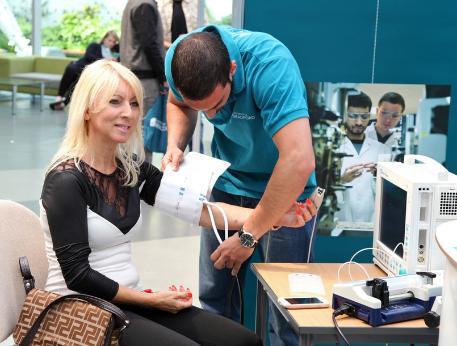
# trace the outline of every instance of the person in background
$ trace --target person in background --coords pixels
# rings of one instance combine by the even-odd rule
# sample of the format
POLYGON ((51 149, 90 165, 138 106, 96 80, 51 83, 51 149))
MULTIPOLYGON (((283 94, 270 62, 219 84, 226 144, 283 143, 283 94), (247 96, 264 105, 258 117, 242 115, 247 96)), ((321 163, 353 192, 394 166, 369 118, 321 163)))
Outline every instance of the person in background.
MULTIPOLYGON (((160 93, 167 94, 167 86, 164 71, 164 42, 161 16, 158 10, 158 6, 156 0, 129 0, 126 5, 123 12, 121 25, 122 35, 120 45, 120 60, 122 64, 128 68, 140 79, 144 91, 143 106, 146 113, 149 110, 160 93)), ((152 152, 146 150, 146 155, 147 161, 152 162, 152 152)))
POLYGON ((348 106, 345 121, 346 137, 338 152, 344 153, 350 155, 342 158, 341 177, 341 182, 351 187, 343 191, 343 199, 339 202, 340 210, 337 214, 338 219, 342 221, 355 222, 373 222, 374 218, 375 186, 376 166, 379 159, 380 155, 387 155, 391 152, 387 146, 374 139, 368 137, 365 132, 369 123, 372 102, 369 96, 361 91, 358 95, 348 95, 348 106))
POLYGON ((171 44, 179 35, 184 34, 197 28, 198 2, 191 0, 157 0, 158 5, 162 20, 164 33, 164 45, 167 50, 171 44), (183 25, 185 20, 185 26, 183 25))
POLYGON ((121 25, 122 29, 122 35, 120 43, 120 62, 129 69, 140 79, 144 92, 143 106, 146 112, 150 108, 159 94, 166 86, 166 81, 164 71, 164 58, 163 33, 161 17, 155 0, 129 0, 126 5, 123 12, 121 25))
POLYGON ((365 131, 367 137, 380 142, 392 149, 392 147, 398 144, 399 138, 399 132, 395 133, 394 129, 399 123, 405 109, 405 103, 404 99, 400 94, 393 92, 388 92, 382 96, 378 103, 378 107, 376 113, 376 122, 367 127, 366 132, 365 131))
MULTIPOLYGON (((243 264, 253 253, 258 243, 261 250, 260 256, 267 262, 306 262, 310 246, 309 241, 313 222, 309 222, 299 230, 284 227, 275 232, 267 232, 274 227, 277 218, 297 200, 313 205, 309 198, 316 187, 314 171, 314 159, 304 83, 301 77, 298 65, 290 52, 280 41, 265 33, 237 29, 226 26, 206 26, 177 39, 166 53, 165 64, 166 77, 170 87, 167 110, 168 144, 161 167, 171 164, 174 169, 178 169, 185 149, 195 128, 197 112, 201 111, 214 127, 212 146, 213 156, 230 162, 231 166, 217 181, 212 194, 212 200, 256 208, 240 229, 232 229, 231 236, 220 245, 214 235, 207 232, 201 233, 199 287, 202 306, 206 309, 240 321, 240 299, 234 277, 239 272, 239 280, 242 286, 247 266, 243 264)), ((275 306, 270 304, 270 341, 271 345, 294 344, 298 343, 297 337, 275 306)), ((314 212, 307 216, 312 219, 314 212)))
MULTIPOLYGON (((88 294, 111 301, 120 307, 128 317, 131 323, 121 336, 120 345, 140 346, 153 344, 162 345, 262 345, 257 336, 239 324, 225 318, 192 306, 192 293, 183 287, 173 287, 168 291, 154 291, 140 287, 139 275, 132 261, 131 241, 142 229, 140 199, 153 206, 163 175, 156 167, 144 161, 141 131, 142 97, 141 83, 133 73, 119 63, 100 59, 84 70, 75 88, 74 99, 70 104, 68 122, 65 137, 47 170, 40 201, 40 216, 45 238, 45 246, 49 263, 48 275, 45 287, 49 291, 65 294, 76 292, 88 294)), ((253 210, 225 204, 218 204, 226 211, 230 227, 240 227, 253 210)), ((294 206, 277 220, 279 225, 300 226, 308 219, 300 207, 294 206)), ((206 206, 201 213, 200 224, 208 228, 211 223, 206 206)), ((216 223, 220 228, 224 223, 222 214, 214 209, 216 223)))
POLYGON ((63 110, 70 101, 71 93, 83 70, 86 66, 100 59, 118 60, 119 54, 119 38, 115 31, 108 31, 103 37, 100 43, 91 43, 86 50, 83 57, 74 62, 71 62, 66 68, 59 85, 58 94, 55 101, 49 105, 52 110, 63 110))

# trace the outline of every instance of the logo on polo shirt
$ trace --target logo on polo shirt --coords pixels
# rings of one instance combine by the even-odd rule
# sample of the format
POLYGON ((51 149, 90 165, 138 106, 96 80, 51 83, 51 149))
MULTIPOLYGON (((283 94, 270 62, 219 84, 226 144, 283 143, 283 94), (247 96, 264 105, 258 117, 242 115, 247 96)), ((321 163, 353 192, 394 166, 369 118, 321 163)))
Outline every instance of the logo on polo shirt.
POLYGON ((253 120, 255 119, 255 115, 251 115, 243 113, 233 112, 232 114, 232 118, 236 119, 245 120, 253 120))

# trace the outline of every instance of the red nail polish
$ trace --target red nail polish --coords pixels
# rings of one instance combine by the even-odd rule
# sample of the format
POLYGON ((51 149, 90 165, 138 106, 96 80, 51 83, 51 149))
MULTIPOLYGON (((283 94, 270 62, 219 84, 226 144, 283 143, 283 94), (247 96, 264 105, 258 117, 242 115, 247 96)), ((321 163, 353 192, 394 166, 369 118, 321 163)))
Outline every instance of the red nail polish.
POLYGON ((186 293, 187 297, 191 298, 192 297, 192 293, 190 292, 188 292, 186 293))
POLYGON ((144 289, 143 292, 148 293, 153 293, 153 290, 149 288, 148 289, 144 289))
POLYGON ((308 199, 310 198, 306 199, 306 203, 309 205, 311 205, 311 203, 312 203, 310 199, 308 199))
POLYGON ((304 204, 301 203, 300 206, 301 209, 304 209, 305 208, 304 204))

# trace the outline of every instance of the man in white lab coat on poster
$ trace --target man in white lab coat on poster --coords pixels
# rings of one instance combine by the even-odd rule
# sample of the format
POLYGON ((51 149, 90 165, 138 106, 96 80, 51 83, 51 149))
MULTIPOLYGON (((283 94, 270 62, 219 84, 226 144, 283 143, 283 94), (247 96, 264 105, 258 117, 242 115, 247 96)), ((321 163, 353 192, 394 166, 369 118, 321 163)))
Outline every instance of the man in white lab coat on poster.
POLYGON ((393 92, 387 92, 380 98, 376 112, 376 121, 367 127, 365 133, 367 137, 378 141, 384 144, 390 148, 397 146, 400 139, 400 132, 394 130, 399 123, 403 115, 405 108, 405 100, 400 94, 393 92))
POLYGON ((391 151, 389 147, 367 136, 365 132, 370 120, 370 111, 372 104, 371 100, 368 95, 361 92, 358 95, 348 95, 348 107, 345 120, 346 134, 347 136, 338 151, 350 155, 342 159, 341 182, 350 187, 343 192, 343 199, 339 205, 341 209, 337 215, 339 221, 358 222, 373 222, 374 217, 375 191, 376 186, 375 181, 377 163, 380 159, 383 160, 389 159, 391 151))

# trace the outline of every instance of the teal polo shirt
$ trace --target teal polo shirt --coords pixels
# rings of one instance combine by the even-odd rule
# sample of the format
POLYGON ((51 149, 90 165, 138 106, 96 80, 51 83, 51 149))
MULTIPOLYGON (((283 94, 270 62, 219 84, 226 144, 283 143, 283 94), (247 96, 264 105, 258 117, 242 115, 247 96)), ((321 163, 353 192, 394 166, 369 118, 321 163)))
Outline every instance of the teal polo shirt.
MULTIPOLYGON (((230 97, 225 105, 212 119, 208 119, 214 126, 214 134, 211 145, 213 156, 231 163, 230 167, 217 181, 215 187, 228 193, 260 199, 264 192, 278 158, 278 150, 272 139, 276 132, 289 123, 297 119, 308 117, 305 87, 297 63, 288 49, 279 41, 269 34, 238 29, 226 26, 205 26, 193 32, 210 31, 217 31, 229 52, 230 60, 235 60, 237 67, 233 79, 230 97)), ((165 73, 170 89, 178 100, 183 101, 182 97, 174 84, 171 68, 171 63, 176 45, 188 35, 184 35, 177 39, 169 49, 165 58, 165 73)), ((300 199, 308 198, 316 186, 316 180, 313 172, 300 199)))

